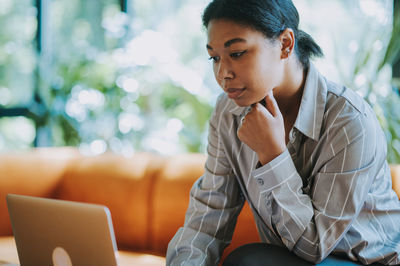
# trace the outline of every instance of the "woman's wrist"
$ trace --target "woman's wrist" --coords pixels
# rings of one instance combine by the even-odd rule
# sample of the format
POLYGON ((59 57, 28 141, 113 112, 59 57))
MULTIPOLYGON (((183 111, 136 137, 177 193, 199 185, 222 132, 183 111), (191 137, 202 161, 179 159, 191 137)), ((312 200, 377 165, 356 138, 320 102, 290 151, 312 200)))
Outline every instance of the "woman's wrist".
POLYGON ((257 153, 258 155, 259 162, 261 165, 261 166, 266 164, 270 162, 284 152, 284 149, 280 148, 282 149, 277 149, 276 151, 271 153, 272 152, 267 153, 261 152, 257 153))

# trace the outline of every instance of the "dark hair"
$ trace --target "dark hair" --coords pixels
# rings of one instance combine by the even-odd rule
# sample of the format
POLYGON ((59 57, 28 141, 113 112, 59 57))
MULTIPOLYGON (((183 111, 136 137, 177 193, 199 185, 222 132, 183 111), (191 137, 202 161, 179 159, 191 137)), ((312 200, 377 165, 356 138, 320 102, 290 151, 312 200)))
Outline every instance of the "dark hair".
POLYGON ((202 17, 203 25, 207 28, 210 21, 214 19, 227 19, 232 21, 252 28, 264 34, 267 38, 274 39, 278 37, 286 28, 291 28, 294 32, 296 40, 295 45, 295 52, 299 60, 304 67, 309 67, 309 60, 311 56, 322 57, 323 53, 321 49, 311 36, 303 31, 298 29, 299 17, 297 10, 291 0, 213 0, 205 9, 202 17))

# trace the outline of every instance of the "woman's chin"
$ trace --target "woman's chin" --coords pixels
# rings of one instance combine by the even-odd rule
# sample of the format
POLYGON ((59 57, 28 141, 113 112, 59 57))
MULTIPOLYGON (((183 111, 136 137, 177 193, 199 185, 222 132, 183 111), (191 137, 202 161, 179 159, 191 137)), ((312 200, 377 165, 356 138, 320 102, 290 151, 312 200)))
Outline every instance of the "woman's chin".
POLYGON ((242 107, 246 107, 251 105, 252 103, 249 101, 245 99, 239 98, 235 99, 231 99, 236 103, 237 106, 242 107))

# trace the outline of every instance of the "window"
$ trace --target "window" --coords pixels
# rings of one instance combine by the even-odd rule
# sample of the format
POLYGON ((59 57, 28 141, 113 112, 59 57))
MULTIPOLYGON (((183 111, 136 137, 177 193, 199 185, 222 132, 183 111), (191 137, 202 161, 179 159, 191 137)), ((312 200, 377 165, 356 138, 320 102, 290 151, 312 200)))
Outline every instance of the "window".
POLYGON ((37 59, 34 40, 36 35, 37 23, 36 17, 37 11, 32 0, 23 0, 19 1, 5 0, 1 0, 0 3, 0 35, 0 114, 9 116, 10 117, 0 118, 0 150, 7 150, 17 148, 25 148, 32 145, 35 137, 35 123, 30 119, 22 117, 28 113, 27 107, 32 103, 35 84, 35 75, 37 59))

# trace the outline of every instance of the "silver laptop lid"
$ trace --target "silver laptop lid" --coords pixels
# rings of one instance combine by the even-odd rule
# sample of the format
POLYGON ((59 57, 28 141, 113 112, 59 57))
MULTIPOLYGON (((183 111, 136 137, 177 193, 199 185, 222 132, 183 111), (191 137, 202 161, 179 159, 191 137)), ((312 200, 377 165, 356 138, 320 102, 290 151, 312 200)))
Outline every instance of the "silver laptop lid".
POLYGON ((59 200, 17 195, 9 193, 6 197, 12 228, 16 243, 19 259, 21 266, 54 266, 92 266, 97 266, 101 265, 108 266, 114 266, 118 264, 116 259, 117 249, 110 213, 107 207, 100 205, 59 200))

